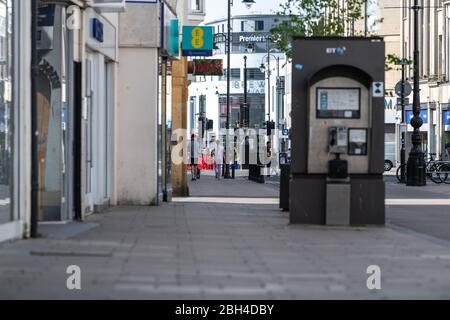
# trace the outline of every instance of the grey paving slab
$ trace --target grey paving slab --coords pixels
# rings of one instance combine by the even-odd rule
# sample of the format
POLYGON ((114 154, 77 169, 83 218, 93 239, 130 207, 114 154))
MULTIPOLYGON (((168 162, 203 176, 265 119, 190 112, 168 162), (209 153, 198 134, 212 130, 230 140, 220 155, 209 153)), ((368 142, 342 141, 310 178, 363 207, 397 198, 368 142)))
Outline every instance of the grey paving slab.
POLYGON ((189 188, 190 196, 197 197, 272 197, 279 197, 278 187, 271 184, 259 184, 248 180, 248 176, 240 176, 233 180, 217 180, 212 176, 206 175, 197 181, 189 181, 189 188))
MULTIPOLYGON (((0 298, 7 299, 269 299, 450 299, 450 243, 442 235, 439 242, 406 227, 364 228, 332 228, 289 225, 288 215, 279 211, 275 205, 230 205, 214 203, 174 203, 156 207, 123 207, 113 208, 104 214, 89 216, 87 223, 97 226, 64 237, 22 241, 0 244, 0 298), (74 264, 80 266, 82 271, 82 291, 66 290, 67 267, 74 264), (366 288, 368 265, 379 265, 382 271, 382 290, 374 292, 366 288)), ((388 217, 404 216, 408 214, 402 207, 388 207, 388 217)), ((237 194, 244 192, 248 185, 231 182, 229 187, 237 194)), ((440 224, 449 225, 444 214, 440 224)), ((408 197, 401 189, 397 196, 408 197)), ((216 182, 203 179, 205 185, 216 182)), ((435 196, 437 191, 430 190, 435 196)))

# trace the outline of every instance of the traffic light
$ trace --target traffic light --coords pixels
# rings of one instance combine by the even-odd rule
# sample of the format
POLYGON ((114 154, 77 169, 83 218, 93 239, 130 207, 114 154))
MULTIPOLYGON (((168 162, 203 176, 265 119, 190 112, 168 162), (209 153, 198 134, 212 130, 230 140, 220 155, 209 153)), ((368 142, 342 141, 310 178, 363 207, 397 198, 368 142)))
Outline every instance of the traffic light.
POLYGON ((207 126, 206 130, 209 131, 209 130, 213 130, 214 125, 214 121, 213 120, 209 120, 208 118, 207 122, 207 126))
POLYGON ((266 124, 267 131, 267 135, 270 136, 272 135, 272 130, 275 130, 275 122, 273 121, 267 121, 266 124))
POLYGON ((243 128, 248 127, 249 125, 249 111, 248 104, 244 104, 246 103, 240 105, 240 127, 243 128))

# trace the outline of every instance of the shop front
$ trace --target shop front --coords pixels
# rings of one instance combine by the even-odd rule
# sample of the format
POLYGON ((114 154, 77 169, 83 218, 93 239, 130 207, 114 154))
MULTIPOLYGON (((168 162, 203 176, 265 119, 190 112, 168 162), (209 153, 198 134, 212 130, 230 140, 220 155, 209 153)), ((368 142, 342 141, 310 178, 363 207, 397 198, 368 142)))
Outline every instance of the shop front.
MULTIPOLYGON (((435 127, 430 119, 434 116, 431 110, 431 106, 427 106, 427 104, 421 104, 421 109, 420 116, 423 121, 423 125, 420 129, 421 139, 421 147, 424 153, 426 159, 430 153, 435 152, 435 144, 431 141, 434 137, 434 133, 435 127)), ((414 129, 410 124, 411 120, 414 116, 411 108, 407 107, 405 114, 406 120, 407 125, 408 123, 406 138, 406 149, 408 154, 412 147, 412 136, 414 129)))
POLYGON ((450 108, 446 108, 448 109, 443 110, 443 129, 444 127, 443 134, 443 144, 444 148, 443 152, 443 156, 446 160, 450 160, 450 108))
POLYGON ((26 63, 29 57, 28 52, 30 41, 30 30, 25 27, 31 18, 29 5, 24 1, 0 0, 0 242, 11 239, 20 238, 28 233, 30 207, 29 202, 30 186, 29 153, 31 132, 29 130, 30 95, 30 65, 26 63))
POLYGON ((82 117, 83 129, 82 135, 83 139, 84 158, 82 162, 83 169, 84 193, 83 209, 85 214, 101 211, 111 204, 112 190, 113 185, 112 174, 114 115, 115 91, 115 76, 117 68, 117 25, 104 16, 90 8, 85 11, 86 46, 85 67, 85 100, 82 117))
POLYGON ((73 101, 72 97, 73 83, 73 31, 66 28, 67 8, 63 5, 40 2, 38 6, 38 37, 37 42, 39 74, 38 73, 37 90, 38 141, 39 183, 38 218, 40 222, 55 221, 65 221, 74 219, 72 190, 73 182, 73 151, 73 101))

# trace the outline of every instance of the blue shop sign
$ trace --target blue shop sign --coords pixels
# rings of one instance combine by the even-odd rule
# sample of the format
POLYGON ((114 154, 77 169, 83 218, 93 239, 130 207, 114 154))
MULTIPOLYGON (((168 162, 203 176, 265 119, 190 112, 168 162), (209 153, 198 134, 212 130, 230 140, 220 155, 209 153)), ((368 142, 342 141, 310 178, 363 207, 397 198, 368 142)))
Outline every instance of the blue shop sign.
POLYGON ((445 111, 443 114, 443 119, 444 125, 450 125, 450 111, 445 111))
POLYGON ((104 26, 102 22, 98 19, 97 18, 93 18, 92 21, 92 37, 98 41, 98 42, 103 43, 104 41, 104 26))
MULTIPOLYGON (((421 110, 420 115, 420 116, 422 119, 424 124, 428 124, 429 123, 428 118, 428 112, 425 108, 425 110, 421 110)), ((406 120, 408 124, 409 124, 414 116, 413 113, 413 111, 406 111, 406 120)))

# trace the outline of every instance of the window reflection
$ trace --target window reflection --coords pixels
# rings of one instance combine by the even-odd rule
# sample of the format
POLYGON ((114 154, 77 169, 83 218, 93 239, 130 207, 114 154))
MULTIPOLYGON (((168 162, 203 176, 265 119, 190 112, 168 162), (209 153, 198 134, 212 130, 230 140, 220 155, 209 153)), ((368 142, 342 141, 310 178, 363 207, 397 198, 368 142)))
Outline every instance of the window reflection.
POLYGON ((12 65, 12 4, 11 0, 0 0, 0 224, 8 222, 12 220, 11 209, 11 179, 12 167, 11 163, 12 157, 12 115, 11 111, 12 101, 12 75, 11 77, 12 65))

